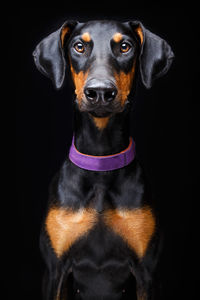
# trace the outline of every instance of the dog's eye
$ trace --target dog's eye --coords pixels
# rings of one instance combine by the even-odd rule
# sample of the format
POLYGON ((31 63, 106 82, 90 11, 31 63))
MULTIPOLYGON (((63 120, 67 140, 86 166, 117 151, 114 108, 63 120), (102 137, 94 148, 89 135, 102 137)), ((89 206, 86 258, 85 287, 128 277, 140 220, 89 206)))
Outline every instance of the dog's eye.
POLYGON ((129 51, 131 47, 132 46, 128 43, 127 42, 123 42, 120 47, 120 51, 123 53, 125 53, 129 51))
POLYGON ((78 290, 77 288, 76 293, 79 294, 80 292, 79 288, 78 290))
POLYGON ((77 52, 82 53, 86 50, 85 49, 84 45, 80 42, 79 42, 75 44, 74 47, 77 52))
POLYGON ((123 288, 122 293, 125 293, 127 291, 124 289, 123 288))

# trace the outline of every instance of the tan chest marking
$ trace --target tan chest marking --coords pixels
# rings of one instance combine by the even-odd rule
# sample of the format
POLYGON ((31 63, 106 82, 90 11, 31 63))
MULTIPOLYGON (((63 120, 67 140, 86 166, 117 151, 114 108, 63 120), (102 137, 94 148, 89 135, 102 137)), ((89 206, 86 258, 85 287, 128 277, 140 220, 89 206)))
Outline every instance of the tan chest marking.
POLYGON ((139 258, 141 258, 144 256, 150 241, 155 229, 155 219, 152 213, 150 208, 147 206, 139 209, 129 210, 108 210, 105 214, 105 223, 116 233, 121 236, 136 253, 139 258))
POLYGON ((82 236, 86 234, 95 224, 97 221, 97 212, 93 209, 89 208, 85 209, 81 209, 77 211, 67 210, 63 208, 52 208, 49 212, 46 219, 46 229, 48 233, 52 246, 57 256, 58 257, 62 256, 63 253, 67 251, 74 242, 82 236))

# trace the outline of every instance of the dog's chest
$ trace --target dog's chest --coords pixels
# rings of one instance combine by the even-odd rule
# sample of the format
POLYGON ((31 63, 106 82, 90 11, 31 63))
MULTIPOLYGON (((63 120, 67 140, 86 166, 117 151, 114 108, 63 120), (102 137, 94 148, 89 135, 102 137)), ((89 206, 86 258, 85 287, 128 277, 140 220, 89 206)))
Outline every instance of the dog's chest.
POLYGON ((53 249, 57 256, 60 257, 69 250, 71 246, 81 238, 87 238, 88 233, 97 228, 100 223, 108 230, 112 233, 119 235, 122 239, 136 254, 140 259, 144 256, 155 229, 155 219, 151 209, 148 205, 137 209, 125 209, 121 208, 115 209, 108 208, 101 212, 100 212, 95 208, 89 207, 76 210, 54 207, 49 210, 45 224, 48 235, 53 249))

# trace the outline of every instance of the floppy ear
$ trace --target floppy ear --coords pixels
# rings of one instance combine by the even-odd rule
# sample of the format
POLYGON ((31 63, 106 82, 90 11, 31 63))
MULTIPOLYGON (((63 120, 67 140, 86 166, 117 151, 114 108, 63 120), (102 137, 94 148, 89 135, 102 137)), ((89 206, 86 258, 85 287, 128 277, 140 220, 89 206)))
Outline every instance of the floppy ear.
POLYGON ((140 63, 140 72, 142 81, 145 87, 149 89, 153 85, 154 80, 166 74, 170 67, 174 57, 174 54, 169 45, 165 40, 154 34, 148 30, 143 26, 141 22, 137 21, 131 21, 130 24, 133 29, 136 33, 141 43, 141 47, 139 59, 140 63))
POLYGON ((64 81, 65 75, 66 64, 64 56, 64 52, 63 48, 66 38, 69 37, 77 23, 79 23, 75 21, 66 21, 61 27, 61 28, 51 34, 42 40, 36 47, 33 53, 33 55, 36 66, 41 73, 50 78, 53 82, 54 86, 59 90, 62 86, 64 81))

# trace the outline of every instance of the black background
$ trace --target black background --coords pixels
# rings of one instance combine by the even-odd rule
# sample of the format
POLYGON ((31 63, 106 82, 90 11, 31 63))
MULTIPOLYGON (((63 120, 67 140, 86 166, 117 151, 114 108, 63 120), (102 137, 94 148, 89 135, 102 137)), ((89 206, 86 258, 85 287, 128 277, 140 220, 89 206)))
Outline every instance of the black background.
POLYGON ((137 154, 147 173, 159 208, 165 237, 165 243, 160 265, 160 276, 162 284, 162 299, 196 299, 195 292, 199 280, 194 274, 197 256, 193 238, 194 234, 194 228, 191 224, 196 207, 192 201, 194 180, 192 176, 194 160, 194 150, 190 128, 194 128, 192 109, 197 104, 191 83, 197 74, 197 56, 195 50, 198 39, 188 7, 178 6, 173 3, 163 2, 159 5, 150 3, 131 3, 119 1, 114 4, 96 1, 91 4, 79 3, 60 5, 56 3, 51 7, 22 8, 18 10, 16 23, 14 25, 19 55, 17 58, 19 65, 16 71, 17 93, 16 101, 17 109, 17 191, 18 207, 17 214, 20 227, 18 232, 19 242, 16 246, 20 251, 18 271, 19 287, 18 291, 20 299, 41 299, 41 279, 44 267, 39 248, 39 234, 44 214, 48 196, 48 188, 50 181, 65 159, 72 135, 72 118, 71 87, 66 83, 64 88, 56 92, 50 81, 37 71, 32 58, 32 52, 39 41, 61 26, 66 19, 76 19, 80 21, 105 18, 123 20, 138 19, 150 30, 168 41, 175 54, 175 59, 171 68, 166 76, 156 81, 152 89, 147 91, 141 86, 137 92, 137 102, 135 110, 132 114, 132 134, 136 142, 137 154))

